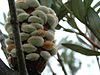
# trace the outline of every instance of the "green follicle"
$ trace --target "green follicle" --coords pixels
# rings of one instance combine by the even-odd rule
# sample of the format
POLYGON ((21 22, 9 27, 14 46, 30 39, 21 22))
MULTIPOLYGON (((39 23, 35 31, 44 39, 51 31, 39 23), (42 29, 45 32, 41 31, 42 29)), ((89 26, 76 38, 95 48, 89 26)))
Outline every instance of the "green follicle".
POLYGON ((19 13, 21 14, 17 15, 17 18, 19 22, 22 22, 28 19, 29 15, 30 14, 24 13, 19 13))
POLYGON ((55 29, 56 25, 57 27, 58 22, 58 18, 54 15, 50 14, 47 14, 47 23, 50 25, 51 29, 55 29))
POLYGON ((31 16, 28 18, 28 22, 34 23, 38 23, 44 25, 44 21, 40 18, 36 16, 31 16))
POLYGON ((33 16, 36 16, 42 19, 44 22, 45 24, 47 21, 47 16, 43 11, 39 10, 36 10, 31 13, 33 16))
POLYGON ((36 0, 27 0, 26 3, 29 9, 29 7, 31 7, 36 8, 40 6, 39 2, 36 0))
POLYGON ((31 53, 27 55, 26 54, 26 59, 31 61, 35 61, 39 59, 40 55, 36 53, 31 53))
POLYGON ((30 24, 38 30, 39 29, 44 29, 43 25, 38 23, 32 23, 30 24))
POLYGON ((24 23, 21 25, 21 29, 23 32, 30 33, 36 30, 37 29, 30 24, 24 23))
POLYGON ((36 47, 30 44, 23 44, 22 47, 24 52, 29 53, 35 52, 37 49, 36 47))
POLYGON ((45 59, 46 60, 48 60, 51 56, 49 52, 45 51, 41 51, 40 53, 41 57, 45 59))
POLYGON ((26 33, 22 32, 21 34, 20 32, 21 40, 22 41, 26 41, 29 37, 30 35, 26 33))
POLYGON ((49 12, 48 7, 44 6, 39 6, 39 7, 35 9, 37 10, 41 10, 42 11, 46 14, 50 13, 49 12))
POLYGON ((43 46, 44 43, 44 39, 42 37, 38 36, 33 36, 28 39, 28 43, 29 43, 35 46, 39 47, 43 46))

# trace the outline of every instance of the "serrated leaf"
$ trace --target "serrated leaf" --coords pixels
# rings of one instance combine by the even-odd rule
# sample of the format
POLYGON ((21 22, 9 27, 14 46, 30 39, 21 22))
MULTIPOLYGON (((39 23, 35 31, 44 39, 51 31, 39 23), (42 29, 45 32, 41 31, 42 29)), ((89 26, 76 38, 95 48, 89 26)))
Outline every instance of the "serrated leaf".
POLYGON ((81 1, 83 0, 71 0, 71 5, 73 13, 75 16, 77 18, 82 22, 84 23, 85 21, 84 16, 85 18, 86 13, 84 5, 85 4, 81 1))
POLYGON ((99 6, 100 6, 100 1, 98 2, 97 2, 93 8, 95 9, 96 8, 99 6))
POLYGON ((70 48, 72 50, 85 55, 90 56, 99 56, 100 54, 100 52, 93 50, 85 48, 81 46, 75 44, 63 43, 62 45, 65 47, 70 48))
POLYGON ((68 17, 67 20, 68 18, 67 22, 71 25, 70 26, 76 29, 78 28, 76 23, 74 19, 74 18, 68 17))
POLYGON ((93 8, 89 8, 87 16, 89 23, 88 25, 87 25, 89 29, 93 32, 97 39, 100 41, 100 18, 96 12, 95 12, 93 8))
POLYGON ((51 7, 52 3, 53 3, 52 0, 39 0, 41 5, 48 6, 46 7, 51 7))
POLYGON ((84 0, 85 9, 87 10, 90 6, 92 4, 93 0, 84 0))

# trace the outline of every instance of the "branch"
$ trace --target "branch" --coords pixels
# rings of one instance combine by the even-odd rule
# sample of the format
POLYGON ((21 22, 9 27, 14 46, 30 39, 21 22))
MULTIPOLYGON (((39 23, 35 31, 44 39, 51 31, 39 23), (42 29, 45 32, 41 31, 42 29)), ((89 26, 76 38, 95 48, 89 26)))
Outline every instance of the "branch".
POLYGON ((52 73, 52 75, 56 75, 56 74, 53 70, 50 64, 51 63, 48 63, 48 67, 49 67, 52 73))
POLYGON ((68 75, 65 68, 62 60, 58 52, 57 54, 58 58, 58 62, 59 62, 65 75, 68 75))
POLYGON ((8 58, 8 54, 9 55, 6 49, 5 39, 3 34, 1 30, 0 31, 0 36, 1 48, 3 51, 6 57, 7 58, 8 58))
MULTIPOLYGON (((100 46, 93 41, 88 37, 85 35, 87 34, 85 34, 78 28, 79 33, 89 41, 93 46, 93 47, 95 51, 95 47, 96 48, 100 49, 100 46)), ((100 70, 100 65, 98 56, 96 56, 96 59, 100 70)))
POLYGON ((95 47, 99 49, 100 49, 100 46, 91 40, 90 38, 85 35, 87 34, 85 34, 78 28, 79 33, 84 37, 95 47))
POLYGON ((20 33, 19 30, 19 26, 16 15, 16 11, 15 4, 14 0, 8 0, 10 12, 11 18, 11 22, 13 30, 14 38, 15 43, 16 47, 16 50, 17 60, 19 72, 20 74, 18 75, 28 75, 25 62, 24 55, 22 51, 21 44, 22 46, 21 41, 21 39, 19 33, 20 33))

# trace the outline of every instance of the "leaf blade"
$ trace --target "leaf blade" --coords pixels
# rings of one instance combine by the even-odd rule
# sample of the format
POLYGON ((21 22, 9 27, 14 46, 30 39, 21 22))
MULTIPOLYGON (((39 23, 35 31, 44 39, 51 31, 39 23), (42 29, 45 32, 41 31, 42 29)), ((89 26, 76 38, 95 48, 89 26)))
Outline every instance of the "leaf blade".
POLYGON ((89 8, 93 1, 94 0, 84 0, 84 3, 86 10, 89 8))
POLYGON ((71 0, 71 5, 73 13, 75 16, 76 17, 82 22, 84 23, 85 21, 84 16, 85 18, 86 13, 84 5, 85 4, 81 1, 83 0, 71 0))
POLYGON ((94 34, 99 41, 100 41, 100 17, 99 17, 97 12, 95 12, 93 8, 89 8, 87 16, 89 23, 87 26, 89 27, 89 28, 94 34))
POLYGON ((75 44, 63 43, 62 45, 65 47, 70 48, 72 50, 85 55, 90 56, 99 56, 100 54, 100 52, 93 50, 88 49, 81 46, 75 44))

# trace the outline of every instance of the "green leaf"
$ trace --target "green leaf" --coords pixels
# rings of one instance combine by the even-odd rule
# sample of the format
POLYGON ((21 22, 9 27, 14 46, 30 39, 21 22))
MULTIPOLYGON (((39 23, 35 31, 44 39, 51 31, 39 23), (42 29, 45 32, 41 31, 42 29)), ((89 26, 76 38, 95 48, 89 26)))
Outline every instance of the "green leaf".
POLYGON ((4 21, 6 22, 6 14, 3 12, 4 21))
POLYGON ((87 26, 93 33, 100 42, 100 18, 96 12, 93 10, 95 9, 89 8, 87 16, 89 23, 87 26))
POLYGON ((0 24, 4 26, 5 24, 1 22, 0 23, 0 24))
POLYGON ((53 0, 52 4, 53 3, 51 7, 53 9, 57 15, 58 15, 60 7, 61 7, 56 0, 53 0))
POLYGON ((72 33, 78 33, 76 32, 72 29, 64 29, 64 31, 72 33))
POLYGON ((100 7, 97 11, 98 15, 100 12, 100 7))
POLYGON ((89 8, 93 1, 94 0, 84 0, 84 3, 86 10, 89 8))
POLYGON ((55 29, 59 30, 60 29, 63 27, 58 24, 55 29))
POLYGON ((72 50, 85 55, 90 56, 99 56, 100 54, 100 52, 93 50, 88 49, 81 46, 75 44, 63 43, 62 45, 65 47, 70 48, 72 50))
POLYGON ((99 5, 100 7, 100 0, 99 3, 98 1, 94 7, 93 6, 94 9, 98 7, 99 5))
POLYGON ((86 13, 84 5, 85 4, 81 1, 83 0, 71 0, 71 5, 73 13, 75 16, 77 18, 82 22, 84 23, 85 21, 84 16, 85 18, 86 13))
POLYGON ((67 22, 71 25, 70 26, 76 29, 78 28, 76 23, 74 19, 74 18, 68 17, 67 20, 68 18, 67 22))
POLYGON ((65 16, 68 12, 68 10, 66 10, 67 4, 67 2, 65 6, 63 4, 59 9, 59 11, 57 15, 60 21, 64 16, 65 18, 65 16))
POLYGON ((52 0, 39 0, 41 5, 48 6, 46 7, 51 7, 52 3, 53 3, 52 0))
POLYGON ((63 60, 66 65, 67 63, 67 56, 66 51, 65 49, 63 53, 62 51, 61 57, 65 60, 63 60))
POLYGON ((78 40, 82 43, 88 45, 86 46, 92 47, 90 45, 85 42, 82 38, 77 35, 78 36, 76 36, 78 40))

